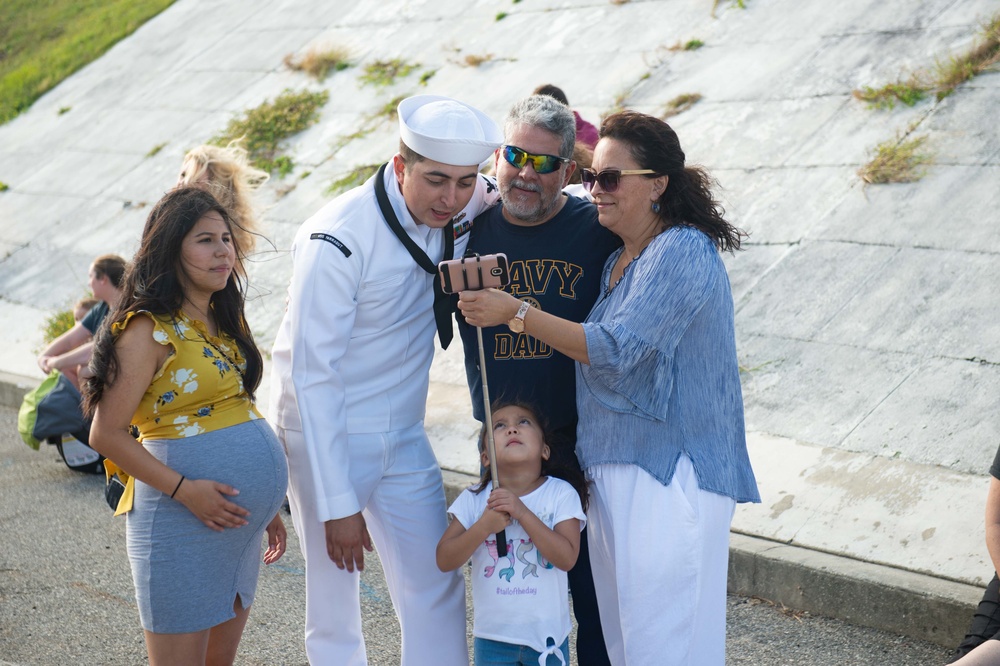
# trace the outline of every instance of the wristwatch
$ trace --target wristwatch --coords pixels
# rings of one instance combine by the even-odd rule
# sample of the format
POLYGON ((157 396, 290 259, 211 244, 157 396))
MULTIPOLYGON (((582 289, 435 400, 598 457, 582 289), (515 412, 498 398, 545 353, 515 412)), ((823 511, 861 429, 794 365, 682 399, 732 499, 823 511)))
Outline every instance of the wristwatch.
POLYGON ((520 333, 524 331, 524 318, 530 307, 530 303, 526 300, 523 300, 515 316, 507 322, 507 324, 511 331, 516 333, 520 333))

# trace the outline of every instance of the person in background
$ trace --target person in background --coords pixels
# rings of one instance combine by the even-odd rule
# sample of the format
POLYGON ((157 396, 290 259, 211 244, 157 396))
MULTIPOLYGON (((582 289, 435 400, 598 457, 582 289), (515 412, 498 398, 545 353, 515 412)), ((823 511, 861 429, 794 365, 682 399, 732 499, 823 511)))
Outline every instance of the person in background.
POLYGON ((287 466, 279 442, 254 405, 254 394, 262 376, 262 358, 244 317, 245 285, 235 269, 241 252, 232 235, 227 211, 210 194, 196 187, 171 190, 152 208, 124 282, 122 296, 96 340, 91 377, 84 386, 85 413, 93 417, 90 445, 131 476, 115 513, 127 513, 127 547, 150 664, 232 664, 255 596, 264 531, 269 537, 264 563, 274 563, 286 549, 286 531, 278 513, 287 485, 287 466), (138 444, 130 427, 138 429, 138 444))
POLYGON ((75 303, 73 307, 73 311, 74 322, 79 323, 86 315, 93 308, 101 301, 95 298, 82 298, 75 303))
MULTIPOLYGON (((578 112, 571 110, 575 119, 576 137, 576 142, 592 150, 594 149, 598 140, 598 132, 595 126, 582 118, 578 112)), ((565 105, 569 108, 569 102, 563 90, 558 87, 551 84, 545 84, 538 87, 533 91, 532 95, 545 95, 553 98, 565 105)))
MULTIPOLYGON (((253 195, 269 178, 269 174, 251 165, 246 150, 233 143, 225 147, 203 144, 186 152, 177 181, 177 187, 192 186, 201 187, 210 192, 230 214, 233 236, 245 256, 251 255, 255 250, 257 238, 260 234, 260 227, 253 195)), ((237 270, 245 271, 241 260, 237 270)))
POLYGON ((990 469, 990 480, 985 509, 985 524, 986 544, 994 569, 994 573, 975 612, 966 636, 954 652, 952 663, 964 666, 994 666, 1000 663, 1000 579, 997 574, 1000 569, 1000 450, 999 448, 990 469))
POLYGON ((627 110, 604 119, 591 170, 583 171, 583 182, 592 192, 600 224, 620 237, 624 246, 609 257, 601 279, 601 295, 582 325, 529 306, 499 289, 460 293, 459 308, 471 326, 494 326, 505 322, 577 361, 577 454, 592 486, 588 522, 591 561, 605 641, 613 665, 720 665, 724 663, 729 529, 736 503, 760 500, 747 449, 731 290, 720 252, 740 248, 741 232, 726 221, 711 191, 711 179, 702 168, 687 166, 676 132, 661 119, 627 110))
POLYGON ((100 325, 111 307, 115 305, 120 295, 123 276, 125 272, 126 262, 122 257, 112 254, 98 256, 91 265, 88 274, 88 286, 97 302, 72 328, 51 342, 38 357, 38 367, 47 374, 54 370, 61 371, 76 388, 80 388, 81 374, 85 379, 93 348, 93 340, 100 325))
MULTIPOLYGON (((520 100, 509 110, 505 123, 505 142, 494 158, 502 205, 491 208, 475 220, 467 249, 478 254, 506 253, 512 281, 506 291, 534 307, 572 321, 583 322, 600 293, 600 273, 608 256, 621 244, 618 238, 599 224, 596 207, 587 199, 567 195, 563 190, 578 167, 573 159, 575 140, 574 118, 567 107, 549 96, 535 95, 520 100)), ((494 397, 526 400, 545 414, 554 432, 549 442, 555 462, 579 468, 575 452, 577 416, 574 360, 522 331, 512 331, 506 325, 482 330, 487 378, 494 397)), ((582 532, 578 563, 568 572, 577 627, 576 653, 581 666, 603 666, 608 665, 587 548, 587 531, 582 532)), ((466 371, 475 418, 484 423, 484 415, 477 332, 459 316, 458 324, 464 347, 466 371)))

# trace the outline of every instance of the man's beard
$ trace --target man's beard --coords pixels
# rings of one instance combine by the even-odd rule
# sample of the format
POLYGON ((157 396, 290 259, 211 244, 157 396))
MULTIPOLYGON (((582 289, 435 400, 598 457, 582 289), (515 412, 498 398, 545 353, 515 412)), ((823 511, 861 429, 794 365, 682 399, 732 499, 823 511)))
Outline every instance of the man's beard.
POLYGON ((544 221, 554 207, 558 197, 549 200, 545 199, 542 185, 535 183, 528 183, 518 178, 514 178, 505 184, 501 184, 501 196, 505 210, 513 217, 524 222, 533 223, 544 221), (522 190, 526 190, 539 193, 541 196, 536 204, 524 202, 514 201, 511 196, 512 191, 515 187, 522 190))

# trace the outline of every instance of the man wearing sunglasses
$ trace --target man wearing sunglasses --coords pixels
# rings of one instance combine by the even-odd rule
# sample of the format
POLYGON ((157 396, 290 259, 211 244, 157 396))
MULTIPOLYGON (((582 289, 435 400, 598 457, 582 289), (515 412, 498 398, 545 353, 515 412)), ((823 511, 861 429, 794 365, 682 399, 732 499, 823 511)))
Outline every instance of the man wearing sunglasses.
MULTIPOLYGON (((505 142, 495 154, 496 174, 502 202, 475 219, 468 250, 480 254, 503 252, 509 259, 511 284, 505 289, 533 307, 582 323, 597 298, 601 272, 608 255, 621 244, 618 238, 598 224, 596 207, 588 200, 563 193, 577 165, 571 158, 575 141, 575 119, 570 109, 551 97, 536 94, 519 101, 509 112, 505 124, 505 142)), ((556 441, 550 444, 553 458, 579 468, 574 451, 576 436, 575 367, 571 359, 517 330, 519 321, 511 320, 510 325, 483 329, 483 341, 491 398, 521 398, 534 404, 551 425, 556 441)), ((584 531, 577 564, 568 574, 578 628, 577 657, 580 666, 609 664, 601 632, 584 531)), ((484 419, 477 334, 459 315, 459 328, 462 338, 474 414, 481 423, 484 419)))
POLYGON ((367 663, 360 611, 359 574, 375 541, 402 633, 402 663, 468 666, 464 580, 460 572, 441 572, 436 565, 435 546, 448 525, 441 472, 423 427, 436 327, 445 345, 453 330, 449 304, 436 297, 436 264, 453 252, 461 257, 471 219, 497 198, 495 185, 478 171, 500 143, 500 130, 489 117, 465 103, 425 94, 403 100, 398 107, 400 150, 371 180, 332 201, 301 226, 292 245, 293 272, 287 307, 272 350, 271 419, 288 456, 290 509, 306 562, 306 650, 310 663, 355 666, 367 663))

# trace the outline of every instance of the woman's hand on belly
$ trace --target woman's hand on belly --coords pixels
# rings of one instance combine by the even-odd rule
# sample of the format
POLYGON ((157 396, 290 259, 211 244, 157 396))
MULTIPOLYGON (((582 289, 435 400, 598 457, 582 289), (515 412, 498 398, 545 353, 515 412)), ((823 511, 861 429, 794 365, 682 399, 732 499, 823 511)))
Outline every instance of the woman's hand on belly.
POLYGON ((245 519, 250 515, 248 510, 227 499, 227 496, 235 496, 239 494, 238 490, 229 485, 205 479, 189 479, 185 478, 176 492, 174 499, 180 502, 211 530, 222 531, 226 528, 241 527, 249 522, 245 519))

